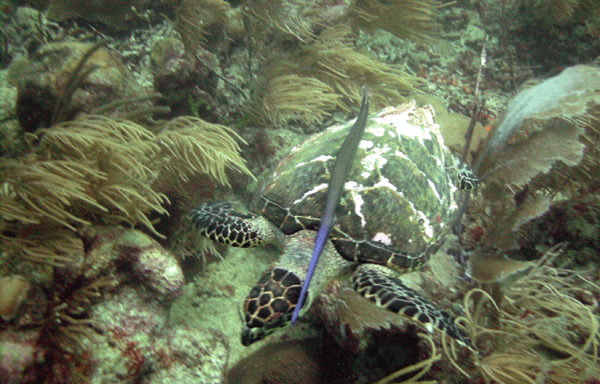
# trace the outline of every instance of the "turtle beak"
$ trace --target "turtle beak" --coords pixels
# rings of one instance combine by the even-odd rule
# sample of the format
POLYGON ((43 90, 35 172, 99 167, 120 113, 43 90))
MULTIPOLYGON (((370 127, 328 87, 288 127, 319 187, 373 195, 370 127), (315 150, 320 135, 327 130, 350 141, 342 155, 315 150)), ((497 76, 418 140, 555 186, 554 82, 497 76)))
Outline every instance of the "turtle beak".
MULTIPOLYGON (((275 321, 265 324, 260 324, 255 321, 257 319, 244 323, 242 327, 241 338, 242 343, 244 346, 248 346, 257 341, 261 340, 280 329, 284 328, 290 324, 291 312, 285 315, 278 316, 275 321)), ((247 321, 251 318, 248 316, 247 321)))
POLYGON ((262 339, 267 335, 262 328, 251 328, 244 324, 242 328, 241 337, 241 341, 243 346, 248 346, 262 339))
POLYGON ((252 332, 252 329, 251 329, 244 325, 242 329, 241 335, 241 339, 242 345, 247 346, 251 345, 252 343, 256 341, 256 338, 254 334, 256 332, 252 332))

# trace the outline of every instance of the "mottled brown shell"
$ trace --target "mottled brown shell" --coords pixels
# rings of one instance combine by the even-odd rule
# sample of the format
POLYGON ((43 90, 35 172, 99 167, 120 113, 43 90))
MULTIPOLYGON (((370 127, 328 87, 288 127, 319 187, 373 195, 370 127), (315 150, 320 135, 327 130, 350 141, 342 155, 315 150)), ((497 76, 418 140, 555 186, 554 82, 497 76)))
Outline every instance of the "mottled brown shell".
MULTIPOLYGON (((337 221, 330 237, 341 256, 349 260, 382 264, 401 271, 412 270, 421 266, 440 246, 457 210, 458 191, 456 186, 459 175, 458 163, 445 146, 438 127, 433 121, 433 113, 428 109, 417 108, 413 103, 386 109, 369 118, 365 132, 346 183, 337 214, 337 221)), ((326 198, 327 187, 337 152, 353 121, 341 125, 336 125, 313 137, 294 149, 276 168, 254 204, 253 211, 263 215, 289 235, 303 229, 317 229, 326 198)))

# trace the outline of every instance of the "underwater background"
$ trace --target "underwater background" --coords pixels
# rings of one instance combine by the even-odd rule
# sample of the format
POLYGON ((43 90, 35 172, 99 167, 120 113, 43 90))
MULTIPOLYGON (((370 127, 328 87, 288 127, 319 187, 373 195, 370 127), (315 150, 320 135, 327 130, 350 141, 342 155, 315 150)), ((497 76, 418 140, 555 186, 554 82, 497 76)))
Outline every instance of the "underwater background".
MULTIPOLYGON (((58 0, 0 1, 0 384, 15 383, 430 383, 501 384, 600 383, 600 2, 596 0, 242 0, 58 0), (234 248, 210 242, 191 221, 190 212, 206 201, 234 201, 241 210, 256 208, 257 197, 271 181, 281 182, 278 164, 285 165, 307 139, 317 155, 333 148, 327 140, 357 117, 363 86, 369 91, 371 136, 377 136, 377 120, 407 133, 407 146, 439 136, 452 154, 477 175, 478 187, 467 191, 446 185, 453 198, 426 217, 372 215, 365 218, 380 243, 389 242, 382 232, 409 228, 439 249, 419 271, 393 275, 450 316, 468 337, 471 345, 461 344, 439 330, 378 307, 356 292, 346 275, 330 279, 295 327, 286 327, 247 347, 241 344, 245 299, 267 269, 281 258, 279 247, 234 248)), ((430 205, 434 199, 401 169, 396 176, 402 197, 417 191, 407 206, 430 205)), ((280 192, 294 203, 305 198, 295 185, 315 190, 322 185, 300 173, 280 192)), ((438 168, 415 171, 444 179, 456 169, 440 160, 438 168)), ((426 144, 426 149, 445 160, 445 147, 426 144)), ((369 161, 383 165, 391 159, 383 151, 369 161)), ((356 159, 357 175, 373 170, 356 159)), ((357 179, 351 175, 344 187, 350 195, 357 179)), ((358 158, 368 152, 370 141, 360 143, 358 158)), ((406 243, 418 244, 412 233, 406 243)))

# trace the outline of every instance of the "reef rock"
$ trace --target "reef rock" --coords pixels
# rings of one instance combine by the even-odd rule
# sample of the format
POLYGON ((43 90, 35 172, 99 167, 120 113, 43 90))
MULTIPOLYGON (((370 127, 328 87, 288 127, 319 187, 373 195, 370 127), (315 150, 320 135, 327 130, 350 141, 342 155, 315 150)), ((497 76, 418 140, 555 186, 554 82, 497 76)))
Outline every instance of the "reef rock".
MULTIPOLYGON (((94 46, 93 44, 74 42, 63 42, 59 43, 51 43, 41 46, 34 55, 27 59, 18 60, 11 65, 11 72, 18 87, 18 95, 16 108, 21 126, 29 132, 41 127, 48 127, 54 123, 71 118, 81 112, 88 113, 103 105, 119 99, 145 95, 149 93, 137 83, 130 72, 123 64, 117 52, 104 47, 97 48, 86 60, 86 55, 94 46)), ((128 109, 139 107, 139 105, 129 105, 128 109)))

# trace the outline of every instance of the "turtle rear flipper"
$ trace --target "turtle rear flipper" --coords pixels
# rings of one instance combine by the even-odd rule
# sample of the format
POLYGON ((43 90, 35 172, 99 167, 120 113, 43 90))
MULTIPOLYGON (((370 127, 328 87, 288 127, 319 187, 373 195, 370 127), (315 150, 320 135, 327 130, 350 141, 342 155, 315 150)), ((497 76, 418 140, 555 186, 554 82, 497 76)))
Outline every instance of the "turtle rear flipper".
POLYGON ((199 206, 190 213, 190 217, 192 221, 200 231, 200 233, 213 241, 237 247, 247 248, 261 245, 271 243, 281 248, 284 242, 284 236, 282 232, 271 223, 263 217, 252 214, 246 214, 238 212, 234 208, 234 204, 230 202, 206 202, 199 206))
POLYGON ((472 344, 469 338, 448 313, 439 309, 423 298, 415 291, 405 285, 398 279, 387 275, 371 266, 364 265, 357 268, 352 277, 353 287, 357 292, 377 305, 392 312, 401 314, 422 324, 429 329, 433 326, 465 345, 472 348, 472 344))

